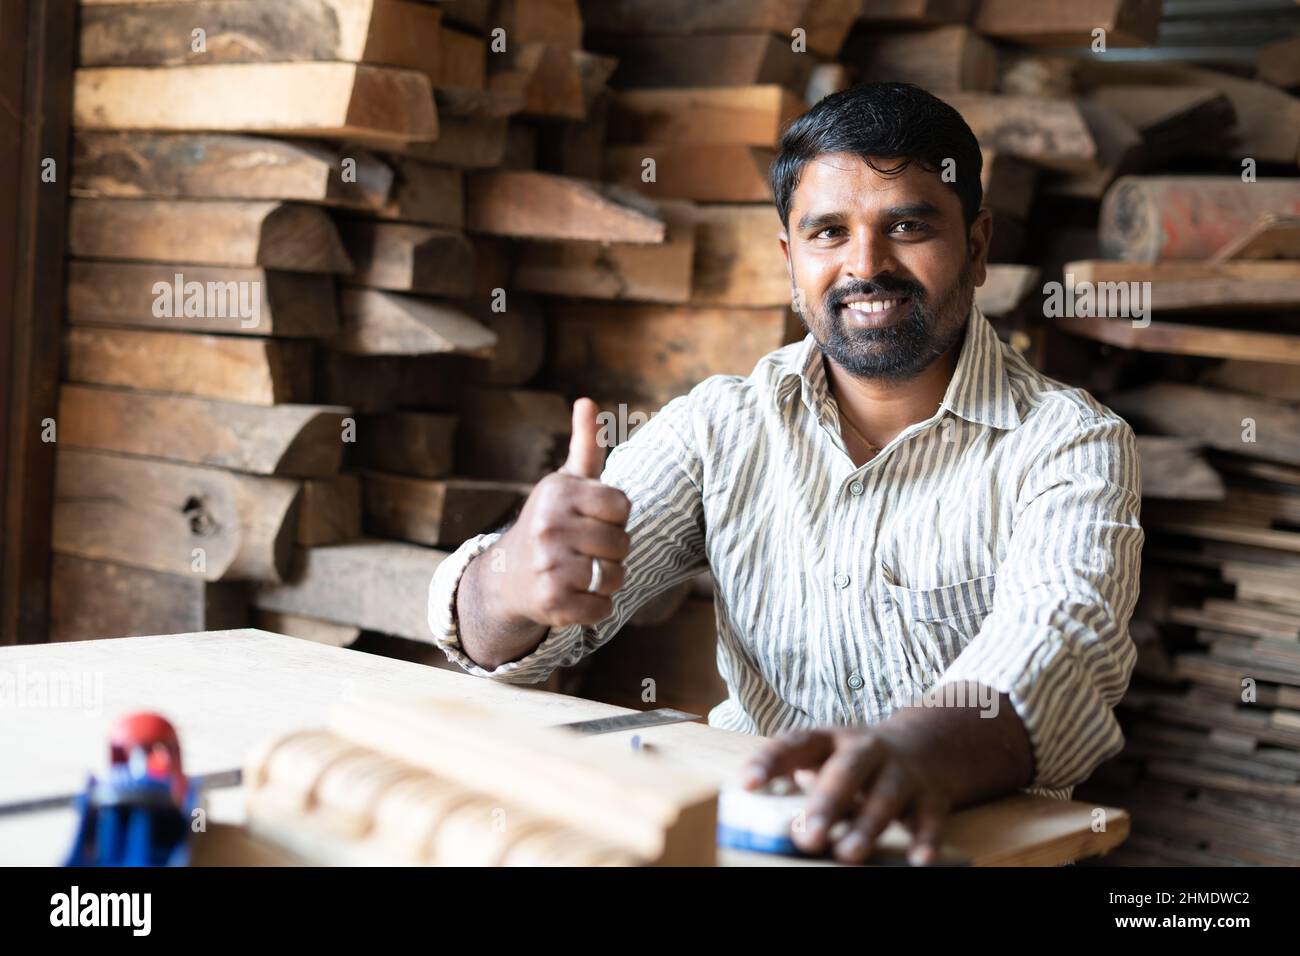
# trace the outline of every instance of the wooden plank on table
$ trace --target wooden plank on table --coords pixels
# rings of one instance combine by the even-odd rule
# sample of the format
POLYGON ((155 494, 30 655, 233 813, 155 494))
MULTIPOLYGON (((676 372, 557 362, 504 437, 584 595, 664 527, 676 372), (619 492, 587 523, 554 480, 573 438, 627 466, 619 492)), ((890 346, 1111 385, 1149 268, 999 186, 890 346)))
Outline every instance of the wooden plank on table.
POLYGON ((297 341, 119 329, 83 326, 66 330, 67 379, 72 382, 176 393, 257 405, 272 405, 284 402, 305 402, 311 399, 311 343, 297 341))
POLYGON ((762 306, 790 305, 791 300, 790 280, 776 236, 782 227, 774 206, 768 205, 699 205, 695 211, 696 233, 695 272, 691 301, 694 305, 762 306))
POLYGON ((521 504, 532 486, 527 483, 454 478, 431 480, 366 470, 362 476, 364 490, 365 530, 371 534, 432 546, 457 547, 470 537, 500 527, 521 504))
POLYGON ((866 82, 910 82, 936 94, 942 91, 964 91, 991 92, 996 88, 998 77, 997 51, 993 44, 967 26, 944 26, 929 30, 901 31, 895 32, 865 29, 852 33, 845 49, 845 59, 859 65, 859 80, 866 82))
POLYGON ((482 171, 468 174, 466 224, 471 232, 531 239, 660 243, 665 240, 666 226, 653 205, 640 196, 620 187, 535 171, 482 171))
POLYGON ((647 413, 656 411, 671 398, 684 393, 712 374, 749 375, 760 358, 784 344, 788 311, 784 308, 709 308, 620 303, 566 302, 549 315, 547 374, 559 381, 581 380, 587 393, 608 404, 625 403, 647 413))
POLYGON ((993 149, 1049 169, 1070 173, 1087 172, 1094 168, 1098 156, 1097 145, 1082 113, 1074 100, 971 92, 944 92, 940 97, 960 112, 983 147, 993 149))
POLYGON ((533 293, 600 299, 620 299, 659 302, 687 302, 691 296, 695 240, 694 212, 689 203, 668 200, 655 204, 667 227, 665 242, 655 244, 634 243, 556 242, 526 241, 518 243, 514 250, 510 288, 533 293))
POLYGON ((286 571, 294 538, 299 487, 296 481, 238 474, 224 470, 65 448, 57 454, 52 548, 58 553, 114 562, 172 574, 191 575, 203 580, 254 580, 279 582, 286 571))
POLYGON ((345 288, 339 291, 339 307, 342 322, 340 332, 330 340, 331 349, 355 355, 413 355, 439 353, 451 353, 480 356, 490 353, 497 345, 497 336, 463 311, 453 302, 439 301, 362 288, 345 288))
POLYGON ((54 554, 51 567, 51 614, 49 639, 54 642, 98 640, 186 631, 205 631, 241 627, 248 623, 246 588, 235 583, 213 583, 191 574, 172 574, 63 554, 54 554))
POLYGON ((429 77, 412 70, 334 62, 317 62, 202 65, 170 68, 116 67, 77 69, 75 77, 73 126, 78 129, 241 132, 358 140, 378 144, 433 140, 439 131, 429 77))
POLYGON ((1037 267, 1012 264, 989 264, 987 268, 986 282, 975 289, 975 303, 985 315, 995 317, 1007 315, 1015 311, 1037 287, 1039 272, 1037 267))
POLYGON ((1097 301, 1104 294, 1109 301, 1126 290, 1132 303, 1135 283, 1150 283, 1149 294, 1143 292, 1144 304, 1154 314, 1175 310, 1284 309, 1300 302, 1300 263, 1288 261, 1255 261, 1243 260, 1220 263, 1186 261, 1130 262, 1098 259, 1069 262, 1064 266, 1067 288, 1073 283, 1090 283, 1097 301))
POLYGON ((70 191, 74 196, 133 198, 191 198, 291 200, 357 208, 379 208, 391 194, 394 176, 391 168, 367 150, 232 134, 180 134, 83 131, 74 136, 70 191), (345 179, 344 160, 350 159, 356 165, 345 179))
POLYGON ((254 589, 252 601, 258 609, 307 615, 338 624, 348 625, 427 643, 432 641, 427 622, 429 582, 446 552, 399 542, 364 539, 353 542, 297 550, 285 584, 254 589))
POLYGON ((457 169, 438 166, 407 156, 392 156, 389 160, 394 168, 394 183, 388 199, 374 212, 378 219, 407 222, 430 226, 460 229, 464 227, 464 174, 457 169))
POLYGON ((79 67, 184 66, 207 64, 325 61, 380 64, 423 71, 433 80, 438 76, 440 13, 436 6, 392 0, 276 0, 275 15, 270 16, 263 0, 192 0, 182 3, 131 3, 85 6, 79 23, 78 63, 79 67), (192 33, 197 27, 204 31, 200 50, 192 33))
POLYGON ((85 258, 189 263, 206 265, 279 269, 303 272, 349 272, 352 267, 328 213, 314 206, 261 201, 154 200, 78 198, 69 203, 69 254, 85 258))
POLYGON ((1198 439, 1209 447, 1253 458, 1261 458, 1285 463, 1300 464, 1300 410, 1285 403, 1196 386, 1166 382, 1108 395, 1107 405, 1131 421, 1143 423, 1162 433, 1198 439), (1255 441, 1246 441, 1247 418, 1254 422, 1255 441))
POLYGON ((437 478, 449 474, 452 469, 454 441, 457 429, 457 421, 454 415, 425 412, 401 411, 363 417, 358 426, 359 458, 370 468, 426 478, 437 478))
POLYGON ((348 278, 350 284, 389 290, 449 296, 468 296, 472 290, 474 271, 473 247, 461 232, 405 224, 347 220, 339 223, 339 233, 355 268, 348 278))
POLYGON ((1095 40, 1094 30, 1102 29, 1107 47, 1150 46, 1154 44, 1161 17, 1161 0, 1038 0, 1030 4, 1019 0, 982 0, 973 22, 975 29, 984 34, 1005 41, 1041 46, 1090 46, 1095 40))
POLYGON ((1228 242, 1213 255, 1213 261, 1285 259, 1290 260, 1300 260, 1300 215, 1264 214, 1256 223, 1235 239, 1228 242))
POLYGON ((1223 499, 1226 493, 1224 483, 1218 473, 1204 460, 1199 440, 1172 436, 1141 435, 1136 438, 1141 468, 1142 498, 1206 501, 1223 499))
POLYGON ((1300 178, 1268 177, 1249 183, 1236 176, 1125 176, 1116 181, 1103 197, 1097 233, 1103 257, 1139 262, 1208 259, 1252 230, 1266 214, 1300 216, 1300 178))
POLYGON ((587 34, 586 45, 589 49, 615 57, 618 63, 609 83, 617 88, 744 86, 773 83, 801 94, 808 81, 814 61, 807 53, 794 50, 790 38, 763 32, 740 33, 660 36, 639 34, 587 34))
POLYGON ((281 404, 268 407, 123 389, 93 387, 65 383, 61 389, 58 415, 59 441, 71 447, 166 459, 266 475, 310 476, 331 475, 338 471, 343 456, 342 423, 349 410, 338 406, 281 404))
POLYGON ((254 613, 254 623, 256 627, 274 634, 284 635, 333 647, 346 647, 356 642, 362 634, 362 628, 353 625, 339 624, 306 615, 273 611, 259 610, 254 613))
POLYGON ((776 145, 785 124, 805 112, 806 105, 791 92, 779 86, 768 85, 749 87, 701 87, 619 91, 613 96, 609 121, 610 143, 647 143, 662 144, 735 143, 768 147, 776 145))
POLYGON ((302 547, 312 547, 343 542, 360 538, 362 533, 362 488, 359 476, 354 473, 344 473, 325 478, 314 478, 303 481, 295 543, 302 547))
POLYGON ((461 424, 456 436, 455 457, 457 474, 488 480, 534 482, 560 467, 566 458, 571 424, 570 406, 561 394, 533 389, 473 387, 460 392, 458 410, 461 424))
POLYGON ((668 144, 611 145, 604 149, 603 178, 656 199, 677 198, 708 202, 771 202, 769 169, 777 153, 773 149, 737 143, 702 144, 668 144), (645 180, 651 169, 654 179, 645 180))
POLYGON ((1272 360, 1300 366, 1300 335, 1293 335, 1152 321, 1140 326, 1123 317, 1085 316, 1064 316, 1051 320, 1057 328, 1075 335, 1127 349, 1159 353, 1245 360, 1254 362, 1272 360))
POLYGON ((330 275, 260 269, 82 260, 68 262, 67 320, 70 325, 107 325, 228 334, 305 338, 330 336, 338 329, 334 284, 330 275))

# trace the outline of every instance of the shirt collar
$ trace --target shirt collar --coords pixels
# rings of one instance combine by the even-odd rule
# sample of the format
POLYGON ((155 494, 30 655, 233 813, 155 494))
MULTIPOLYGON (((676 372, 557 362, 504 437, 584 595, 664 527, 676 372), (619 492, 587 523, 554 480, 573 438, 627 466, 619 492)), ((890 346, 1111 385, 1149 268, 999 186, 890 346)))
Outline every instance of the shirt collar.
MULTIPOLYGON (((940 406, 969 421, 1007 430, 1015 428, 1021 421, 1005 367, 1003 347, 992 326, 973 303, 968 319, 966 336, 952 377, 940 406)), ((812 335, 808 333, 797 348, 793 349, 778 368, 773 397, 778 407, 798 389, 805 404, 816 416, 827 396, 827 383, 822 353, 812 335)))

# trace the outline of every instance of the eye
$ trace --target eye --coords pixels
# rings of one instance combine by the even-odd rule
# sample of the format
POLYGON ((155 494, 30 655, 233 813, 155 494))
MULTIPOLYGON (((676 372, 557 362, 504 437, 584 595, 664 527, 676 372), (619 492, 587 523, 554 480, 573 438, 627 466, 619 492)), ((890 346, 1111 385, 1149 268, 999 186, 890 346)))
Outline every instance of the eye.
POLYGON ((814 235, 813 239, 832 238, 828 233, 836 233, 842 231, 842 227, 838 226, 827 226, 814 235))
POLYGON ((926 231, 928 227, 926 223, 918 220, 900 220, 892 227, 891 231, 899 231, 901 227, 909 227, 902 231, 911 234, 915 234, 926 231))

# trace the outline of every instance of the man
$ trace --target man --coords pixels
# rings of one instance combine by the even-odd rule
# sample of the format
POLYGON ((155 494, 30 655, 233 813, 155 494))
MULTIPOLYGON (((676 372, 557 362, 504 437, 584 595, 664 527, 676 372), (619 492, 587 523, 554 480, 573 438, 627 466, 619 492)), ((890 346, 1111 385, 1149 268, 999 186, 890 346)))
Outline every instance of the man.
POLYGON ((593 403, 578 401, 568 463, 536 486, 511 528, 468 541, 439 567, 430 591, 430 626, 447 655, 473 674, 531 683, 599 648, 649 598, 707 568, 715 578, 719 668, 730 696, 708 715, 711 726, 780 737, 746 770, 748 787, 797 771, 815 772, 799 846, 861 862, 889 821, 900 818, 913 832, 912 861, 933 861, 937 832, 950 809, 1026 788, 1062 796, 1123 744, 1112 710, 1127 686, 1136 653, 1126 629, 1136 598, 1141 543, 1138 463, 1131 429, 1084 392, 1047 379, 1000 342, 972 299, 984 276, 992 224, 982 202, 980 148, 960 114, 916 86, 873 83, 828 96, 788 128, 771 174, 783 228, 778 237, 808 336, 763 358, 749 377, 714 376, 668 404, 611 453, 602 473, 593 403))

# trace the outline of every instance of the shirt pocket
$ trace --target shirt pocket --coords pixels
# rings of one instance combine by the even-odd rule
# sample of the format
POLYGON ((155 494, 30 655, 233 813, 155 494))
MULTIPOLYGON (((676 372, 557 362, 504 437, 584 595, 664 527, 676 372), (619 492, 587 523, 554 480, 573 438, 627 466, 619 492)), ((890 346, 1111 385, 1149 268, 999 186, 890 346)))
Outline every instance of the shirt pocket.
POLYGON ((881 579, 888 609, 895 631, 893 635, 897 659, 905 668, 912 692, 918 693, 933 685, 979 631, 993 607, 997 574, 987 574, 936 587, 912 588, 899 584, 887 566, 881 566, 881 579))

